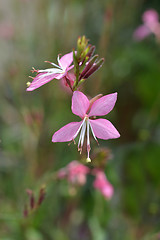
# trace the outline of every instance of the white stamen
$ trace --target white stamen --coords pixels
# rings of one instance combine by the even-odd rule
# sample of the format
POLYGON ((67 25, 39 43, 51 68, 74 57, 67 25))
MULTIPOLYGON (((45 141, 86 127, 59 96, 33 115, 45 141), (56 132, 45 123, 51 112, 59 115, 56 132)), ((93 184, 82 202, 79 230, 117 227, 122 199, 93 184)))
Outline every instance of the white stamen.
POLYGON ((74 140, 77 136, 85 120, 85 118, 84 118, 79 128, 76 133, 73 137, 74 140))
POLYGON ((81 151, 82 149, 82 144, 83 146, 82 142, 83 144, 82 138, 84 138, 85 131, 86 125, 85 121, 84 121, 81 131, 78 144, 78 150, 81 151))
MULTIPOLYGON (((81 149, 79 147, 81 142, 82 134, 82 129, 81 131, 78 143, 78 149, 81 149)), ((83 126, 82 127, 83 129, 83 126)))
POLYGON ((89 124, 94 138, 98 143, 98 141, 95 135, 92 127, 90 121, 89 124))
POLYGON ((63 73, 64 72, 63 69, 51 68, 47 68, 49 69, 42 70, 38 70, 39 73, 47 72, 50 73, 63 73))
POLYGON ((89 123, 90 125, 89 120, 87 120, 87 147, 89 145, 90 146, 89 132, 89 123))
POLYGON ((46 73, 40 76, 39 78, 44 78, 44 77, 52 75, 52 73, 48 72, 46 72, 46 73))
POLYGON ((82 148, 84 141, 85 134, 86 128, 86 121, 85 121, 82 128, 81 133, 82 133, 81 138, 81 148, 82 148))
POLYGON ((43 84, 43 81, 45 84, 46 79, 45 81, 45 77, 49 76, 53 73, 46 73, 46 74, 39 76, 38 83, 40 80, 43 84))
POLYGON ((84 142, 84 140, 86 129, 87 127, 87 154, 88 152, 87 158, 87 162, 90 162, 91 161, 89 156, 90 150, 91 149, 90 146, 89 130, 89 126, 91 129, 91 131, 95 140, 98 142, 98 141, 95 135, 92 127, 88 117, 86 115, 83 120, 75 135, 73 137, 73 141, 77 136, 80 131, 80 135, 78 143, 78 151, 80 151, 80 153, 81 153, 84 142))
POLYGON ((87 159, 90 159, 89 154, 91 147, 90 149, 90 144, 89 131, 89 126, 90 124, 88 118, 87 121, 87 149, 88 155, 87 159))
POLYGON ((52 65, 60 69, 63 69, 61 67, 54 63, 49 63, 52 65))
POLYGON ((60 61, 59 55, 58 55, 57 59, 59 66, 60 64, 61 69, 63 69, 63 67, 60 61))

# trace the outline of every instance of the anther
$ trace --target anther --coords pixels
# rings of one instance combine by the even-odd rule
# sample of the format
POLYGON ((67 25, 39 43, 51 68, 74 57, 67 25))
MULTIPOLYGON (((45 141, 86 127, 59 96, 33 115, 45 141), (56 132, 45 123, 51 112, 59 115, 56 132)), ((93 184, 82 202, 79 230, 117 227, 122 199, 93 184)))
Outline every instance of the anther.
POLYGON ((92 160, 88 157, 86 160, 87 163, 90 163, 91 161, 92 160))
POLYGON ((31 84, 32 83, 28 81, 26 84, 28 88, 31 84))

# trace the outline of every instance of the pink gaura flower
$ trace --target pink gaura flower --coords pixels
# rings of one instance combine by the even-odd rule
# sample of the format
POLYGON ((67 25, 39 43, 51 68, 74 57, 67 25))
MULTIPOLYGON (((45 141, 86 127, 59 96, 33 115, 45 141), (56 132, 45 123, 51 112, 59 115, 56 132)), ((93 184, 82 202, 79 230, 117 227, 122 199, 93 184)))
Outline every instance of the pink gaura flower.
POLYGON ((156 37, 158 39, 160 39, 160 26, 158 13, 154 9, 150 9, 150 10, 145 11, 142 17, 143 23, 143 24, 138 27, 135 31, 133 35, 133 37, 136 39, 134 40, 140 41, 142 40, 148 36, 153 33, 156 37))
POLYGON ((94 176, 95 174, 95 179, 93 183, 94 188, 100 191, 103 196, 107 199, 110 199, 112 196, 114 192, 113 186, 110 184, 106 177, 105 173, 101 170, 96 169, 94 170, 93 171, 94 176))
POLYGON ((80 131, 80 135, 78 145, 78 151, 82 152, 82 148, 84 142, 85 132, 87 136, 87 153, 88 151, 87 161, 91 161, 89 157, 90 147, 90 141, 89 132, 91 131, 94 138, 97 142, 97 138, 104 139, 104 140, 116 138, 120 137, 120 135, 116 129, 112 124, 111 122, 107 120, 102 118, 93 120, 92 118, 96 116, 102 116, 108 114, 113 108, 115 104, 117 97, 117 93, 106 95, 100 98, 95 100, 94 102, 89 100, 83 93, 79 91, 75 91, 73 94, 72 101, 72 105, 71 109, 74 114, 79 116, 82 120, 83 121, 77 122, 72 122, 66 125, 56 132, 54 134, 52 138, 52 142, 63 142, 74 141, 80 131))
POLYGON ((86 182, 86 175, 89 173, 90 169, 86 166, 82 164, 81 164, 77 161, 72 161, 65 167, 59 170, 57 174, 57 177, 60 179, 66 178, 68 181, 68 182, 73 184, 84 185, 86 182))
POLYGON ((65 55, 60 58, 59 59, 59 54, 57 60, 58 61, 58 65, 54 63, 50 62, 49 63, 54 66, 54 67, 43 70, 35 70, 33 67, 33 72, 37 72, 38 73, 36 77, 34 78, 33 79, 32 83, 27 83, 28 86, 27 91, 32 91, 49 82, 54 79, 61 79, 65 77, 67 77, 69 80, 70 76, 68 75, 68 71, 72 69, 73 67, 74 66, 70 64, 73 62, 73 52, 71 52, 65 55))

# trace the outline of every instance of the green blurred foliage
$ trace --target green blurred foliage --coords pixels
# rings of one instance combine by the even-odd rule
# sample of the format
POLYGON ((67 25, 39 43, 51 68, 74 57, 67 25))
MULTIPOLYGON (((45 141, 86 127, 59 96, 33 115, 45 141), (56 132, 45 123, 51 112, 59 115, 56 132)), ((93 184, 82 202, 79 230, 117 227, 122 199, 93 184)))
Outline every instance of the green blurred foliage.
MULTIPOLYGON (((145 0, 95 0, 91 1, 65 0, 2 0, 0 12, 0 160, 0 240, 50 240, 54 239, 63 240, 78 239, 91 240, 109 240, 160 239, 160 173, 160 113, 160 46, 152 35, 141 42, 134 42, 133 37, 133 32, 141 23, 141 17, 144 11, 151 8, 155 9, 160 13, 160 0, 149 1, 145 0), (31 67, 43 69, 47 66, 44 60, 55 62, 58 53, 64 54, 71 51, 76 46, 77 36, 85 35, 90 39, 90 43, 97 46, 96 52, 106 59, 103 67, 87 80, 82 90, 92 97, 100 93, 106 94, 117 91, 118 99, 115 109, 107 116, 114 124, 121 134, 121 138, 113 141, 100 141, 101 148, 111 148, 113 157, 107 162, 106 175, 115 188, 115 192, 112 200, 107 202, 92 186, 93 181, 92 176, 89 177, 85 186, 74 191, 65 181, 58 181, 54 179, 54 172, 73 160, 81 158, 74 144, 61 143, 53 144, 51 140, 52 134, 61 127, 71 121, 76 121, 76 117, 71 113, 71 95, 55 80, 32 92, 25 92, 31 67), (46 197, 40 208, 27 218, 23 217, 24 204, 28 204, 28 197, 25 190, 30 187, 37 194, 42 184, 46 184, 46 197)), ((96 143, 92 143, 92 153, 97 148, 96 143)))

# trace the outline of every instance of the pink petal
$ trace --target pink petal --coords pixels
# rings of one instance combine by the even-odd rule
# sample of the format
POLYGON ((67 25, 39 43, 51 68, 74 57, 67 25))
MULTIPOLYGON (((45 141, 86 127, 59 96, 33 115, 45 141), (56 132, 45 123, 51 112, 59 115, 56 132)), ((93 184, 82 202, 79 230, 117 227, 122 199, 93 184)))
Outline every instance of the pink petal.
POLYGON ((82 164, 75 160, 71 162, 68 164, 68 167, 70 174, 75 175, 80 174, 78 173, 85 174, 89 173, 90 169, 86 166, 82 164))
POLYGON ((72 183, 78 183, 80 185, 84 185, 86 181, 86 176, 88 172, 89 174, 90 169, 87 167, 81 164, 77 161, 73 161, 68 164, 68 180, 72 183))
POLYGON ((120 137, 120 135, 118 131, 116 129, 112 124, 111 122, 105 119, 98 119, 94 120, 89 120, 90 123, 92 127, 94 133, 97 138, 104 139, 104 140, 118 138, 120 137))
POLYGON ((72 122, 66 125, 60 129, 56 132, 54 134, 52 138, 52 142, 65 142, 73 140, 74 135, 75 135, 79 128, 82 122, 82 121, 80 122, 72 122))
POLYGON ((67 182, 74 184, 83 185, 85 184, 87 175, 90 171, 90 169, 89 168, 82 164, 77 161, 72 161, 65 167, 61 169, 57 172, 57 177, 60 179, 65 178, 69 181, 67 182))
POLYGON ((75 74, 73 72, 69 72, 66 74, 66 78, 68 79, 68 82, 69 80, 72 87, 76 78, 75 74))
POLYGON ((67 72, 58 74, 57 75, 55 78, 59 80, 60 79, 61 79, 65 76, 67 72))
POLYGON ((103 196, 107 199, 111 199, 113 195, 114 191, 113 187, 108 181, 106 185, 101 191, 103 196))
POLYGON ((136 30, 135 30, 133 34, 133 38, 138 41, 140 41, 147 37, 147 36, 151 34, 151 31, 144 25, 139 26, 136 30))
POLYGON ((54 79, 57 75, 58 74, 52 73, 53 74, 43 73, 39 73, 34 79, 30 85, 26 90, 27 91, 32 91, 38 88, 54 79))
POLYGON ((96 100, 91 107, 91 109, 88 115, 89 116, 102 116, 108 114, 113 108, 117 99, 117 93, 113 93, 113 94, 106 95, 96 100))
POLYGON ((67 72, 75 67, 73 66, 75 65, 71 65, 71 66, 67 68, 67 72))
POLYGON ((93 183, 94 188, 100 191, 102 194, 106 199, 110 199, 112 196, 114 192, 114 190, 112 186, 107 179, 105 173, 100 170, 101 171, 99 171, 96 173, 95 174, 96 177, 93 183))
POLYGON ((58 61, 59 65, 63 68, 61 69, 65 69, 69 67, 73 60, 73 52, 71 52, 67 54, 63 56, 62 56, 60 60, 58 58, 58 61))
POLYGON ((142 18, 144 22, 144 23, 148 25, 149 23, 149 25, 152 24, 158 23, 159 19, 159 15, 158 15, 157 11, 153 10, 155 9, 151 9, 146 11, 145 11, 142 17, 142 18))
POLYGON ((72 99, 72 112, 76 115, 81 116, 79 117, 84 118, 85 115, 89 107, 90 103, 88 99, 82 92, 78 91, 74 91, 72 99))
POLYGON ((60 74, 55 77, 57 79, 61 79, 70 73, 67 72, 72 69, 74 66, 73 64, 71 67, 70 65, 69 69, 68 67, 65 72, 60 74))

